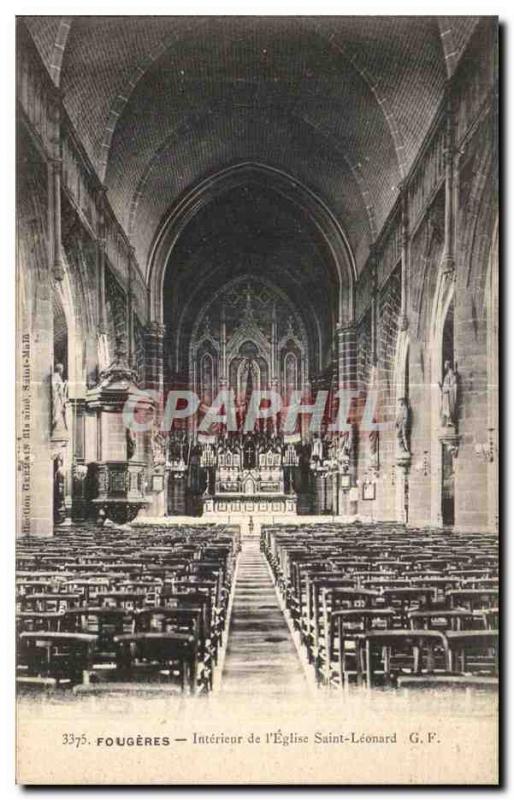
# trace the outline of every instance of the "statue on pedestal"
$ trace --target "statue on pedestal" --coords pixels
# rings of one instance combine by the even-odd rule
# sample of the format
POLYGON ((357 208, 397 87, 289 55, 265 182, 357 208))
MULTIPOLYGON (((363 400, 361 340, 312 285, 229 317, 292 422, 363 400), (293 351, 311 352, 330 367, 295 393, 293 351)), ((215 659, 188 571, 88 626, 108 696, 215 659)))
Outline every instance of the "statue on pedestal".
POLYGON ((152 436, 151 442, 153 462, 154 467, 164 465, 166 462, 166 451, 167 443, 166 436, 159 430, 154 430, 152 436))
POLYGON ((399 449, 402 454, 410 454, 409 440, 410 430, 410 411, 407 398, 402 396, 399 400, 399 405, 395 423, 397 439, 399 449))
POLYGON ((57 434, 68 430, 66 415, 66 406, 68 399, 68 386, 67 381, 63 379, 64 369, 62 363, 56 363, 51 383, 52 391, 51 400, 52 398, 52 435, 57 434))
POLYGON ((439 383, 441 394, 441 423, 443 427, 455 427, 456 421, 457 398, 458 390, 458 377, 457 372, 453 370, 450 361, 446 360, 444 364, 444 373, 443 384, 439 383))
POLYGON ((347 472, 350 466, 352 450, 352 439, 349 431, 347 430, 340 435, 338 443, 337 458, 339 467, 343 472, 347 472))
POLYGON ((65 505, 65 483, 66 475, 64 467, 64 462, 63 455, 59 453, 54 462, 54 522, 59 524, 65 521, 66 510, 65 505))
POLYGON ((369 432, 368 436, 369 446, 369 458, 368 460, 370 470, 378 471, 379 467, 379 430, 374 429, 369 432))
POLYGON ((315 436, 312 446, 311 460, 315 462, 322 462, 323 458, 323 443, 320 437, 315 436))
POLYGON ((134 456, 136 448, 136 436, 133 430, 129 428, 126 428, 126 436, 127 456, 127 460, 129 460, 134 456))

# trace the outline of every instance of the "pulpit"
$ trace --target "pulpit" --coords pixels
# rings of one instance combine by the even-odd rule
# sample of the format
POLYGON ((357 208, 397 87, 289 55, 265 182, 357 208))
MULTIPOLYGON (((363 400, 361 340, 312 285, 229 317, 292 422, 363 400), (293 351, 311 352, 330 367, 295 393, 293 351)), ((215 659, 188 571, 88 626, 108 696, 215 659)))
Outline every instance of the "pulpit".
POLYGON ((119 524, 123 524, 134 519, 141 508, 148 504, 149 500, 145 496, 145 462, 107 461, 98 464, 98 495, 93 502, 104 512, 106 517, 119 524))
POLYGON ((114 362, 101 373, 98 385, 88 392, 87 401, 88 410, 97 412, 98 460, 95 464, 97 481, 97 492, 91 503, 98 508, 98 520, 108 518, 120 524, 133 520, 141 509, 149 504, 146 492, 145 436, 150 434, 134 431, 130 426, 123 412, 128 408, 137 409, 140 416, 153 412, 153 401, 138 390, 136 373, 127 365, 123 337, 118 337, 114 362))

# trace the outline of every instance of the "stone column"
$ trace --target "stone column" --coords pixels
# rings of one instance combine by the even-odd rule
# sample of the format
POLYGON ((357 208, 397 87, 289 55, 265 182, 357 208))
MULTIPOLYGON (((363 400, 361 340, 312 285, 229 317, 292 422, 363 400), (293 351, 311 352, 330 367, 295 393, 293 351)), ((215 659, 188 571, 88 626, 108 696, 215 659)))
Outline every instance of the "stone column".
POLYGON ((16 535, 47 536, 53 535, 53 467, 50 446, 51 404, 51 376, 53 356, 53 319, 51 298, 47 287, 42 284, 38 287, 37 314, 30 332, 22 334, 20 391, 18 397, 21 404, 21 454, 22 476, 19 506, 20 516, 16 535))
POLYGON ((458 167, 458 159, 455 144, 455 130, 454 115, 451 97, 448 90, 446 116, 446 124, 444 154, 445 182, 445 205, 444 228, 444 246, 442 264, 443 273, 449 273, 453 275, 455 270, 456 211, 457 205, 456 189, 457 185, 456 174, 458 167))
POLYGON ((127 330, 128 356, 128 363, 130 367, 133 367, 134 355, 134 336, 133 313, 133 275, 135 268, 135 248, 131 246, 129 250, 128 265, 128 280, 126 300, 127 306, 126 310, 127 330))
POLYGON ((277 360, 277 329, 276 306, 274 302, 272 310, 271 331, 271 387, 276 390, 278 386, 278 379, 279 373, 277 360))
POLYGON ((341 324, 337 326, 337 352, 338 374, 338 383, 339 389, 348 389, 355 390, 357 387, 356 383, 357 365, 357 338, 355 326, 353 324, 343 325, 341 324))
POLYGON ((169 484, 168 488, 169 498, 167 513, 172 516, 182 516, 186 515, 186 477, 184 473, 179 473, 170 471, 169 476, 169 484))
POLYGON ((373 246, 370 251, 370 259, 369 261, 372 287, 371 300, 371 356, 372 366, 376 368, 378 361, 378 339, 379 317, 378 286, 377 257, 375 246, 373 246))
MULTIPOLYGON (((23 497, 22 520, 27 523, 19 533, 35 536, 51 536, 53 532, 53 487, 54 483, 51 439, 51 380, 53 368, 53 305, 51 272, 46 265, 38 270, 35 264, 24 264, 23 269, 39 272, 32 312, 27 320, 28 330, 22 339, 23 386, 27 386, 27 391, 23 393, 25 423, 29 435, 26 441, 28 446, 27 459, 30 466, 26 481, 26 490, 23 497)), ((36 225, 32 235, 34 249, 38 248, 37 240, 43 237, 36 225)))
POLYGON ((325 501, 325 481, 323 477, 320 473, 315 473, 314 478, 315 494, 313 508, 313 515, 321 515, 324 513, 325 501))
MULTIPOLYGON (((340 391, 357 393, 357 335, 355 325, 351 324, 344 326, 338 324, 337 331, 337 352, 338 374, 338 387, 340 391)), ((355 485, 357 477, 356 446, 357 438, 355 424, 354 420, 349 419, 352 427, 350 434, 351 447, 349 471, 351 476, 351 485, 355 485)))
POLYGON ((71 515, 74 520, 84 520, 87 514, 86 501, 86 480, 87 470, 85 454, 85 424, 86 404, 84 398, 76 398, 69 401, 69 416, 72 435, 72 443, 73 461, 71 469, 71 500, 72 504, 71 515))
POLYGON ((408 315, 409 301, 410 279, 410 253, 409 230, 408 195, 408 187, 404 181, 401 187, 401 286, 401 306, 399 322, 399 330, 404 332, 408 327, 408 315))
POLYGON ((64 265, 62 253, 61 228, 61 184, 62 160, 60 155, 50 161, 48 166, 49 176, 49 193, 48 197, 49 203, 49 235, 48 239, 50 255, 50 263, 54 280, 58 281, 62 281, 64 277, 64 265))
MULTIPOLYGON (((400 233, 401 241, 401 304, 398 324, 399 330, 399 339, 402 332, 407 330, 409 323, 408 315, 409 303, 410 275, 410 253, 408 199, 408 185, 403 181, 401 188, 401 229, 400 233)), ((396 441, 396 463, 397 467, 396 490, 396 518, 406 524, 408 520, 409 496, 409 475, 411 460, 410 452, 406 454, 401 448, 396 441)), ((396 397, 397 403, 400 398, 396 397)))
POLYGON ((145 377, 144 382, 145 388, 156 390, 162 393, 163 389, 164 375, 163 370, 164 346, 165 326, 158 322, 152 321, 147 326, 145 332, 145 377))
POLYGON ((62 281, 64 277, 64 265, 62 253, 61 214, 61 191, 62 157, 60 135, 60 118, 61 108, 60 95, 58 91, 51 104, 50 122, 52 129, 50 137, 52 156, 48 162, 48 246, 49 262, 53 278, 57 281, 62 281))
POLYGON ((410 403, 412 410, 412 421, 411 442, 412 460, 409 475, 409 526, 416 527, 422 527, 431 525, 431 490, 432 480, 437 480, 436 476, 431 474, 432 470, 432 463, 431 444, 434 433, 432 429, 432 418, 429 363, 425 365, 424 345, 417 340, 411 339, 409 347, 410 351, 410 364, 409 368, 410 382, 410 403))
POLYGON ((226 329, 225 308, 223 304, 221 315, 220 336, 221 359, 220 360, 220 378, 219 383, 220 389, 225 389, 228 385, 227 359, 226 346, 226 329))
MULTIPOLYGON (((164 346, 165 326, 155 321, 149 323, 145 330, 145 352, 144 389, 150 389, 159 393, 159 398, 155 412, 155 420, 161 420, 165 401, 164 394, 164 346)), ((150 504, 146 512, 147 516, 162 517, 167 513, 167 491, 172 487, 172 479, 166 481, 165 456, 162 464, 155 463, 153 445, 148 447, 147 468, 150 504), (162 477, 159 481, 162 485, 162 489, 154 491, 153 480, 153 475, 162 477)), ((145 435, 147 441, 157 434, 157 422, 153 431, 145 435)))
POLYGON ((471 290, 466 284, 466 277, 464 270, 456 275, 455 309, 454 326, 455 360, 458 367, 459 384, 458 415, 458 453, 454 459, 455 479, 455 530, 490 530, 488 511, 490 500, 488 489, 489 455, 494 448, 491 444, 491 433, 488 429, 488 409, 489 377, 485 312, 475 317, 472 308, 471 290))
POLYGON ((331 475, 332 485, 332 512, 335 517, 339 514, 339 506, 340 502, 339 493, 339 476, 336 470, 331 475))
POLYGON ((105 319, 105 304, 106 300, 105 283, 106 239, 105 212, 105 187, 99 187, 97 195, 98 227, 96 247, 96 275, 97 297, 97 309, 98 331, 99 336, 103 336, 106 332, 105 319))

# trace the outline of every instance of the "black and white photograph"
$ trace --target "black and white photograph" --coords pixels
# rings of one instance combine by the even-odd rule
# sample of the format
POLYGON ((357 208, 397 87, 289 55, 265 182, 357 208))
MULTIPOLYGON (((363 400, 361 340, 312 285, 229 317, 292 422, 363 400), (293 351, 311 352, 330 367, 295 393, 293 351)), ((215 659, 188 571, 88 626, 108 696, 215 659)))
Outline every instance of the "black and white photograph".
POLYGON ((499 21, 497 16, 219 15, 99 14, 16 16, 16 531, 16 781, 23 785, 425 785, 496 786, 499 780, 499 216, 499 21))

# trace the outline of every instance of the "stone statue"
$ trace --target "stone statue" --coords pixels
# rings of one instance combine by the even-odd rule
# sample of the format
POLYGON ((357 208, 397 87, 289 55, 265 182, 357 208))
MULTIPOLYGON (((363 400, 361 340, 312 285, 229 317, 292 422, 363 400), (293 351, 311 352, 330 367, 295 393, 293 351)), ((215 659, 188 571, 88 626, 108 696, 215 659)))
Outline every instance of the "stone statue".
POLYGON ((127 460, 131 459, 135 453, 136 447, 136 436, 133 430, 129 428, 126 428, 126 434, 127 456, 127 460))
POLYGON ((454 427, 456 422, 457 395, 458 389, 458 376, 451 366, 451 362, 447 360, 444 364, 444 373, 443 384, 439 383, 441 394, 441 424, 445 427, 454 427))
POLYGON ((166 451, 167 443, 166 436, 159 430, 157 429, 153 432, 151 441, 153 462, 154 466, 164 465, 166 461, 166 451))
POLYGON ((378 452, 379 434, 378 430, 374 429, 369 432, 369 447, 370 455, 374 457, 378 452))
POLYGON ((368 435, 369 447, 369 453, 368 464, 370 469, 374 470, 378 470, 379 466, 379 431, 375 429, 370 431, 368 435))
POLYGON ((344 431, 339 438, 337 452, 337 459, 339 467, 345 472, 347 471, 350 465, 352 450, 352 442, 350 434, 350 431, 344 431))
POLYGON ((395 423, 397 439, 400 450, 405 453, 410 453, 409 441, 409 425, 410 419, 409 408, 407 398, 401 397, 399 400, 399 405, 395 423))
POLYGON ((323 459, 323 444, 321 438, 316 436, 313 443, 312 448, 312 460, 321 462, 323 459))
POLYGON ((54 521, 58 523, 63 523, 65 516, 65 476, 64 462, 62 454, 59 454, 55 460, 54 471, 54 521))
POLYGON ((52 434, 57 431, 63 426, 66 431, 68 430, 66 415, 66 406, 68 398, 68 383, 63 379, 64 369, 62 363, 57 363, 52 377, 51 388, 52 386, 52 434))
POLYGON ((352 442, 350 434, 350 431, 346 431, 341 434, 339 441, 340 452, 346 457, 350 457, 352 450, 352 442))

